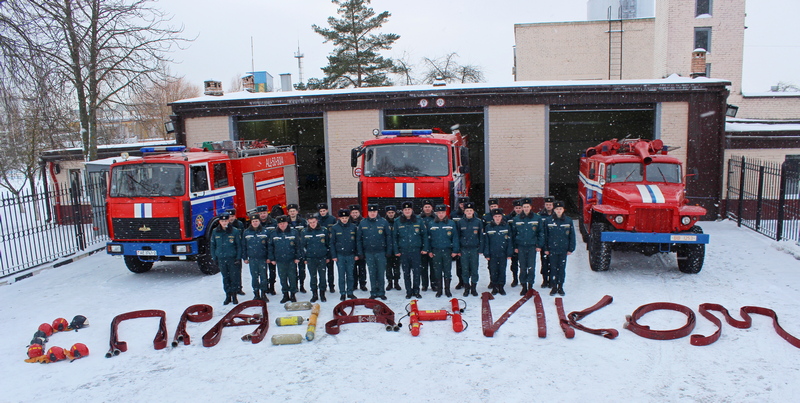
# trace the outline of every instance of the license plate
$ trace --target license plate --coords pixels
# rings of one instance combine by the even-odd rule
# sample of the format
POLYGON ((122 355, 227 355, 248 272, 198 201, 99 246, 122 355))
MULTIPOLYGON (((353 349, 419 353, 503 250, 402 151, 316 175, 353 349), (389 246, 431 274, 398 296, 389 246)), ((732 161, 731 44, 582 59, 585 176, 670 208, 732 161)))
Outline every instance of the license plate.
POLYGON ((697 236, 695 235, 671 235, 670 239, 672 240, 670 241, 692 241, 692 242, 697 240, 697 236))
POLYGON ((157 256, 157 251, 153 250, 137 250, 136 253, 140 256, 157 256))

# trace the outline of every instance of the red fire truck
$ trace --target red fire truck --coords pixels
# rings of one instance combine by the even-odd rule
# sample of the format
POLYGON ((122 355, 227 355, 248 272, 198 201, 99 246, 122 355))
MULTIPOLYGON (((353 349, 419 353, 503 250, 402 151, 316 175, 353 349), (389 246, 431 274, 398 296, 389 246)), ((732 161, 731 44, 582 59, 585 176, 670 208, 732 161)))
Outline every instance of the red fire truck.
POLYGON ((129 270, 138 274, 150 270, 156 261, 180 260, 197 260, 201 272, 215 275, 219 270, 210 257, 208 249, 211 230, 217 226, 216 217, 227 210, 234 209, 238 218, 246 217, 247 212, 259 205, 283 205, 297 202, 297 175, 294 152, 289 146, 275 147, 252 142, 224 141, 210 144, 210 150, 196 148, 190 149, 181 146, 159 149, 152 147, 142 148, 143 159, 120 161, 111 166, 108 194, 106 199, 108 224, 111 241, 107 243, 107 254, 122 255, 129 270))
POLYGON ((679 271, 686 273, 698 273, 703 266, 705 247, 710 238, 697 224, 698 220, 707 213, 701 206, 690 205, 685 196, 684 178, 680 160, 668 155, 669 148, 660 140, 625 139, 620 141, 613 139, 587 149, 580 160, 579 189, 581 207, 580 228, 588 249, 591 269, 595 271, 605 271, 609 269, 612 249, 623 249, 639 251, 647 255, 676 251, 679 271))
POLYGON ((422 199, 430 199, 435 204, 443 204, 454 207, 458 197, 468 197, 470 185, 468 150, 465 137, 456 129, 448 134, 439 129, 413 130, 377 130, 373 131, 374 139, 364 141, 361 146, 354 148, 351 153, 351 164, 354 176, 359 177, 358 190, 359 202, 364 210, 368 203, 376 203, 382 208, 388 205, 400 206, 403 201, 414 201, 415 209, 419 211, 422 199))

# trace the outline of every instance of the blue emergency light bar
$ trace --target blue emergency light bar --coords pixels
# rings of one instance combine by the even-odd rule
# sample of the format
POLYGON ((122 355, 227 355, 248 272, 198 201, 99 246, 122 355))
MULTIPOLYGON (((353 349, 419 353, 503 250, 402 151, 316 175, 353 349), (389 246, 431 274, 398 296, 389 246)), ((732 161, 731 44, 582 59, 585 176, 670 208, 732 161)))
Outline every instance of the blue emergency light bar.
POLYGON ((433 134, 431 129, 418 130, 406 129, 401 130, 382 130, 380 135, 389 136, 412 136, 429 135, 433 134))
POLYGON ((184 146, 169 146, 165 147, 143 147, 139 149, 143 153, 153 153, 158 151, 175 152, 182 152, 187 148, 184 146))

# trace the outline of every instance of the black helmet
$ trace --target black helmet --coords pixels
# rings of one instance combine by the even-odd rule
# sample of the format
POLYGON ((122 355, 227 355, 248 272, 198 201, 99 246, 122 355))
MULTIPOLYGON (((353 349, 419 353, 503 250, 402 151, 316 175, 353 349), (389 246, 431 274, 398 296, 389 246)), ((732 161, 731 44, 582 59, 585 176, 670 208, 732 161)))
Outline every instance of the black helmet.
POLYGON ((71 320, 69 328, 72 329, 77 330, 83 328, 88 327, 89 323, 86 317, 82 315, 77 315, 71 320))

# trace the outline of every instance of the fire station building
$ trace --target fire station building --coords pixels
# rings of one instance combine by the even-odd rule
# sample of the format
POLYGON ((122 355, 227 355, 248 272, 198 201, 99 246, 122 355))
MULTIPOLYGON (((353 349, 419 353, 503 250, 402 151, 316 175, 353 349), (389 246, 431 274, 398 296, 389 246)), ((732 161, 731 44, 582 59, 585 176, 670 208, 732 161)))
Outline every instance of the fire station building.
POLYGON ((546 194, 565 200, 569 211, 574 212, 577 204, 578 159, 585 149, 611 138, 662 139, 667 146, 679 147, 670 153, 685 162, 689 200, 708 209, 707 219, 717 218, 723 193, 725 147, 725 116, 730 82, 722 79, 671 77, 652 80, 515 82, 508 85, 482 83, 439 86, 414 86, 258 93, 241 92, 183 100, 171 103, 177 143, 194 146, 206 141, 237 140, 266 140, 275 145, 294 145, 297 154, 301 209, 309 213, 317 202, 328 200, 333 210, 357 202, 357 179, 350 165, 350 150, 373 136, 373 129, 441 128, 446 131, 456 125, 467 138, 470 153, 471 199, 484 208, 488 197, 500 198, 503 209, 510 209, 512 200, 525 196, 533 196, 537 209, 546 194))

